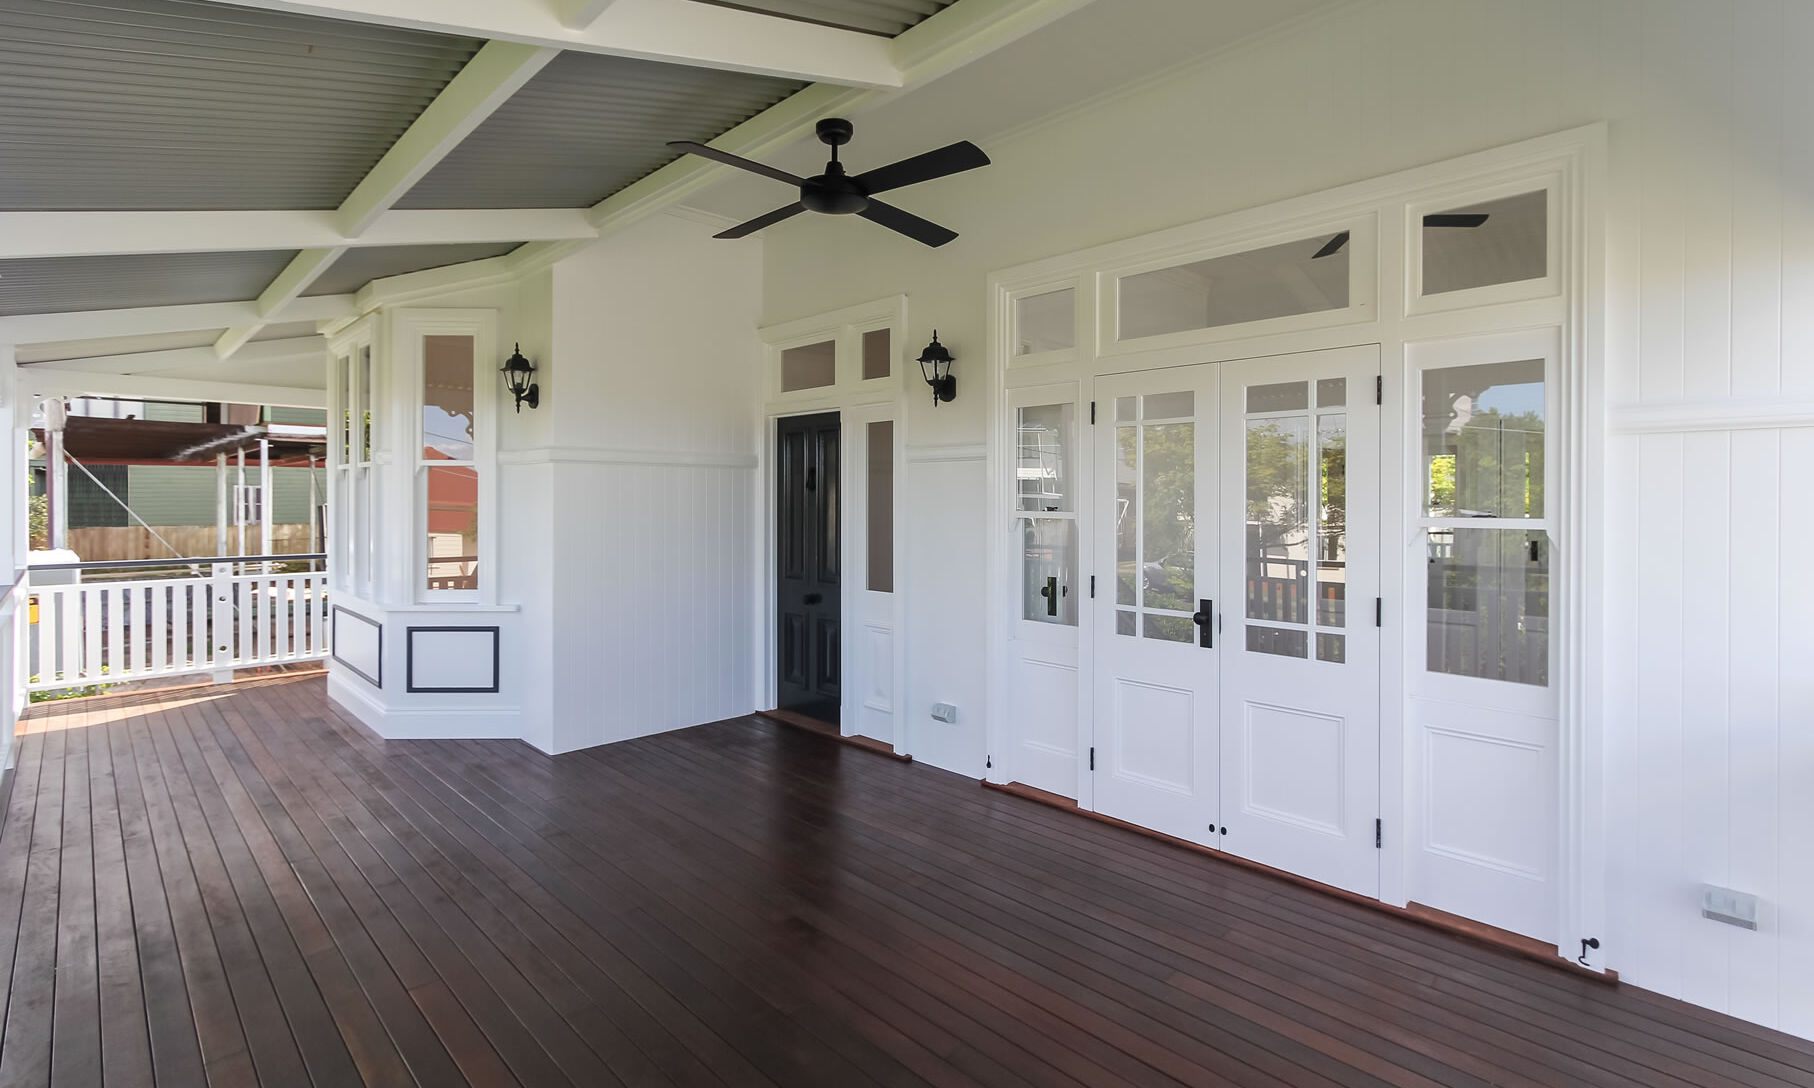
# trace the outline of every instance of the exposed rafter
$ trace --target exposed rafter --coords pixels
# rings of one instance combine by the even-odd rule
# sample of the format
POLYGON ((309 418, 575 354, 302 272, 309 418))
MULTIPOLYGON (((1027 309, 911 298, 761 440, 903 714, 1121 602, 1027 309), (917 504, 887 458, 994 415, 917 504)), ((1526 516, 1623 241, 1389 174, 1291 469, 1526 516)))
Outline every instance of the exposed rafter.
POLYGON ((902 86, 902 75, 892 57, 889 38, 689 0, 513 0, 223 0, 236 5, 550 47, 851 86, 886 88, 902 86))
MULTIPOLYGON (((257 319, 257 303, 242 301, 19 315, 0 318, 0 344, 26 344, 153 334, 221 328, 257 319)), ((283 316, 285 322, 333 320, 353 315, 355 296, 348 294, 302 297, 289 306, 283 316)))
MULTIPOLYGON (((65 371, 134 375, 142 375, 186 369, 200 369, 219 363, 211 347, 191 347, 82 357, 25 365, 65 371)), ((317 364, 325 361, 325 340, 318 336, 252 342, 235 355, 234 367, 292 360, 308 360, 317 364)))
MULTIPOLYGON (((336 217, 342 238, 357 238, 371 228, 405 193, 482 122, 558 54, 559 50, 503 41, 488 42, 424 110, 339 207, 336 217)), ((303 250, 257 299, 257 320, 229 328, 215 344, 220 358, 228 358, 301 294, 345 251, 345 243, 303 250)))
POLYGON ((482 210, 389 210, 380 216, 361 234, 349 236, 341 232, 337 211, 0 212, 0 259, 156 253, 321 249, 348 247, 581 240, 597 237, 585 209, 491 209, 482 210))
POLYGON ((38 364, 19 368, 19 389, 23 396, 109 396, 248 403, 310 408, 326 408, 325 389, 274 385, 234 380, 226 371, 221 381, 174 378, 163 375, 127 375, 58 369, 54 364, 38 364))

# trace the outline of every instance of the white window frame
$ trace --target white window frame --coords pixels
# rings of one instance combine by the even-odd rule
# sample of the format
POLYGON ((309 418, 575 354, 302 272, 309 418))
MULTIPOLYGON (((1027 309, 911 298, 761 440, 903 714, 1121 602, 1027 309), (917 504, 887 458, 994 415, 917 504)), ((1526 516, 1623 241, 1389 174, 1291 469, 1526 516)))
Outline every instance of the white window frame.
POLYGON ((497 312, 489 309, 405 309, 391 314, 392 403, 408 420, 409 449, 395 458, 401 471, 400 492, 411 497, 407 505, 408 573, 409 590, 398 597, 419 605, 496 605, 498 577, 497 491, 498 471, 496 425, 500 380, 495 380, 497 312), (471 590, 431 590, 427 585, 426 468, 470 465, 478 474, 478 588, 471 590), (473 339, 474 397, 473 456, 471 462, 449 462, 423 458, 425 438, 423 421, 424 339, 429 336, 469 336, 473 339))

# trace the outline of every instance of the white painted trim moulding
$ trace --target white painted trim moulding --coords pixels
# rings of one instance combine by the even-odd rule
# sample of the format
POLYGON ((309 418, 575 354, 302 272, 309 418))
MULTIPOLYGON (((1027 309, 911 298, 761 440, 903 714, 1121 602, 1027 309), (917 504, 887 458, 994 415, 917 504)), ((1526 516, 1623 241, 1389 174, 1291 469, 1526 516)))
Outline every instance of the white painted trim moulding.
POLYGON ((912 463, 934 463, 983 461, 987 459, 988 448, 987 444, 950 444, 912 447, 908 447, 905 453, 905 459, 912 463))
POLYGON ((1609 430, 1615 434, 1652 434, 1739 431, 1814 427, 1814 400, 1780 401, 1723 400, 1712 402, 1680 402, 1616 406, 1609 411, 1609 430))
POLYGON ((613 449, 550 448, 528 450, 500 451, 497 457, 498 463, 506 465, 577 464, 586 465, 630 465, 676 467, 755 469, 759 459, 753 454, 677 451, 673 452, 613 449))

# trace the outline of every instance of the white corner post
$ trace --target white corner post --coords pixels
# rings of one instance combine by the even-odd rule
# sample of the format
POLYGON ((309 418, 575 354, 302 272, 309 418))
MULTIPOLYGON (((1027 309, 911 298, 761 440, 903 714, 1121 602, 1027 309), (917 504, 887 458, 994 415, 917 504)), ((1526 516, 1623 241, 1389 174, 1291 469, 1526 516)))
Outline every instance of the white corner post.
POLYGON ((321 550, 316 512, 318 508, 318 495, 316 475, 316 456, 311 450, 309 457, 309 473, 308 477, 309 493, 307 516, 309 525, 308 550, 311 554, 317 553, 321 550))
POLYGON ((245 492, 246 482, 246 462, 245 451, 242 446, 236 453, 237 474, 236 479, 234 520, 236 525, 237 545, 236 555, 243 557, 247 554, 246 547, 245 492))
POLYGON ((227 468, 227 456, 223 453, 217 453, 216 458, 217 475, 216 514, 216 556, 224 556, 227 551, 229 498, 227 468))
MULTIPOLYGON (((273 470, 270 462, 269 437, 260 439, 259 445, 260 495, 260 555, 274 555, 273 540, 273 470)), ((271 563, 266 563, 267 574, 272 568, 271 563)))
POLYGON ((49 547, 53 550, 67 549, 68 517, 68 480, 67 459, 64 453, 64 430, 67 414, 67 403, 60 397, 49 397, 43 403, 46 439, 46 487, 49 510, 49 547))

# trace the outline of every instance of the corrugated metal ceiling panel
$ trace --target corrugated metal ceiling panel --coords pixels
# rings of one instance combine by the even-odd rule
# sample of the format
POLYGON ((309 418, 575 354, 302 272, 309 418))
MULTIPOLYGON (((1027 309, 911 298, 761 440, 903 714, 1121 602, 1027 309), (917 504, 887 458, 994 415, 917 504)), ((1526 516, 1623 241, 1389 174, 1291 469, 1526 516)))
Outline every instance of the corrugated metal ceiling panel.
POLYGON ((803 88, 803 82, 591 54, 567 53, 555 59, 424 178, 397 206, 405 208, 571 207, 590 205, 676 158, 665 145, 668 140, 709 140, 803 88))
POLYGON ((186 0, 0 0, 0 210, 81 210, 335 208, 481 44, 471 39, 186 0))
POLYGON ((947 6, 955 0, 701 0, 706 3, 776 15, 798 20, 893 37, 947 6))
POLYGON ((235 253, 155 254, 0 260, 0 316, 247 300, 255 299, 295 255, 295 251, 256 251, 235 253))
POLYGON ((328 295, 355 292, 372 280, 504 255, 517 248, 519 243, 471 243, 465 244, 367 247, 350 249, 311 285, 306 295, 328 295))

